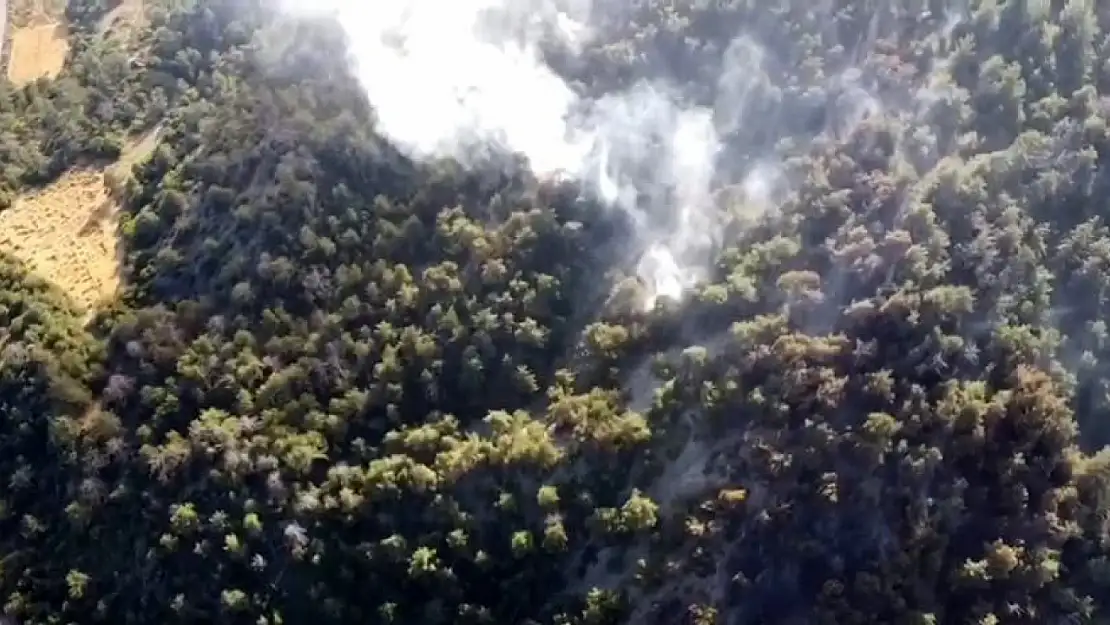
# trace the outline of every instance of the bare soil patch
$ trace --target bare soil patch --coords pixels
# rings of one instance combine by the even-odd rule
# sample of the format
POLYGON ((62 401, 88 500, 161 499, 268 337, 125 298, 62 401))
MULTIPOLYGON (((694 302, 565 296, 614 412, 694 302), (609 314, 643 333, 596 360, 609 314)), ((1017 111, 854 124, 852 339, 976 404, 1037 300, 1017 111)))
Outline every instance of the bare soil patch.
POLYGON ((130 143, 119 160, 110 167, 99 169, 86 168, 70 171, 52 184, 18 198, 10 208, 0 213, 0 248, 23 261, 35 274, 56 284, 68 294, 74 302, 87 310, 115 294, 120 282, 121 247, 118 236, 119 204, 111 192, 110 185, 122 184, 130 173, 132 165, 149 155, 157 142, 156 130, 130 143))
POLYGON ((42 77, 51 78, 57 76, 64 66, 68 53, 68 34, 66 26, 60 23, 48 23, 46 24, 23 27, 13 27, 11 35, 11 50, 8 67, 8 77, 15 85, 23 85, 42 77))
POLYGON ((10 16, 13 28, 21 28, 58 23, 64 19, 67 0, 8 0, 10 4, 10 16))
POLYGON ((103 17, 98 25, 99 35, 104 36, 115 36, 125 40, 133 39, 133 34, 140 29, 145 22, 145 6, 143 0, 124 0, 103 17))

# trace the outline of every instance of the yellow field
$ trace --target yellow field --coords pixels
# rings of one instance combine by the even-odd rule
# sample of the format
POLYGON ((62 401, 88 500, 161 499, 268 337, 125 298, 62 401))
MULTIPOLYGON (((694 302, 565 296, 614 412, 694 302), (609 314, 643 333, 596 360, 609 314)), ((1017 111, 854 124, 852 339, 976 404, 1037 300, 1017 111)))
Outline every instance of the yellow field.
POLYGON ((106 183, 106 178, 123 179, 134 163, 148 155, 156 144, 156 133, 151 133, 128 146, 120 160, 110 168, 76 170, 67 173, 51 185, 18 198, 12 207, 0 213, 0 248, 23 261, 36 274, 59 285, 77 304, 89 309, 102 299, 113 296, 119 284, 121 250, 118 239, 118 205, 106 183))
POLYGON ((22 85, 43 77, 51 78, 57 75, 63 68, 68 52, 67 29, 63 24, 49 23, 24 27, 13 27, 11 37, 11 51, 8 68, 8 78, 17 85, 22 85))

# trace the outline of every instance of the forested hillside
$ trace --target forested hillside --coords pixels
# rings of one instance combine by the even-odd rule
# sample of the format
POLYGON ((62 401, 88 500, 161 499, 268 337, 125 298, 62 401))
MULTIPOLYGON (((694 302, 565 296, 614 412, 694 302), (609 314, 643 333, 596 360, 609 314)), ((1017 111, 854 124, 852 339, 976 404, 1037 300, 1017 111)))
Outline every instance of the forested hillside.
MULTIPOLYGON (((683 106, 710 106, 721 142, 703 222, 678 222, 662 192, 646 216, 620 207, 575 177, 541 174, 525 154, 492 154, 479 161, 416 154, 390 135, 349 49, 351 25, 262 0, 71 0, 61 14, 67 59, 58 73, 0 80, 0 614, 25 625, 105 624, 690 625, 1110 623, 1110 205, 1110 5, 1092 0, 738 0, 592 3, 590 37, 573 50, 545 46, 546 63, 584 98, 666 83, 683 106), (48 256, 27 256, 69 231, 35 229, 34 201, 75 180, 93 180, 118 238, 118 276, 76 294, 48 256), (709 233, 698 280, 667 293, 638 273, 646 218, 656 232, 709 233), (3 231, 7 211, 27 229, 3 231)), ((504 19, 557 3, 517 0, 504 19)), ((55 211, 93 211, 75 194, 55 211)))

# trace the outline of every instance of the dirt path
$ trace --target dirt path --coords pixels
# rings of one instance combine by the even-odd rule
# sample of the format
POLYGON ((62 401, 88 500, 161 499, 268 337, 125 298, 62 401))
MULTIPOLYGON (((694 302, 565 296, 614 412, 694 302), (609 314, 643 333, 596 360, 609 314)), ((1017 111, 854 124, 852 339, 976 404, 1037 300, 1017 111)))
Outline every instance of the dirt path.
POLYGON ((101 36, 105 36, 112 32, 125 37, 134 36, 139 26, 145 21, 145 6, 142 0, 121 0, 121 2, 104 16, 99 25, 98 31, 101 36))

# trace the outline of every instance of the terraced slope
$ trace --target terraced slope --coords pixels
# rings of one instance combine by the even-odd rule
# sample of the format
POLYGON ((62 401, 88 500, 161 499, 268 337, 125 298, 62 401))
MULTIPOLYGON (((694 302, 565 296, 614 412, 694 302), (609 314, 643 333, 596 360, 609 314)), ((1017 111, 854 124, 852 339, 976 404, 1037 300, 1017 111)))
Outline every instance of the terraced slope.
POLYGON ((113 295, 119 283, 118 203, 111 189, 127 176, 135 163, 150 154, 157 142, 157 131, 132 141, 116 164, 102 169, 84 169, 68 172, 51 185, 18 198, 11 208, 0 213, 0 248, 25 262, 34 273, 58 285, 79 305, 90 309, 98 300, 113 295))

